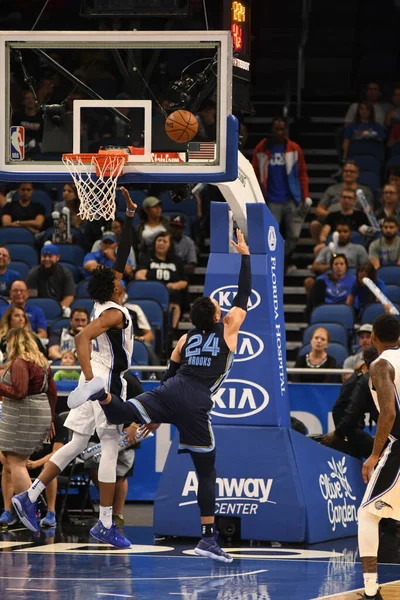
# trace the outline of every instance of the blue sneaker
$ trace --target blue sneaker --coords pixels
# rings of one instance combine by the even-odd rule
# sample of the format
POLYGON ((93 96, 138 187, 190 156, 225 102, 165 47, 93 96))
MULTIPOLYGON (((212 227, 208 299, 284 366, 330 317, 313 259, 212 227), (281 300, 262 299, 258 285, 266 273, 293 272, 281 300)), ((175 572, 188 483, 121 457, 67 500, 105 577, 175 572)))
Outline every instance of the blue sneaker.
POLYGON ((106 383, 103 377, 97 376, 91 380, 75 388, 68 396, 67 404, 70 409, 76 408, 80 406, 90 399, 91 400, 102 400, 106 399, 107 395, 104 388, 105 388, 106 383))
POLYGON ((233 557, 221 549, 217 542, 217 538, 218 534, 217 533, 213 536, 208 538, 202 538, 199 542, 197 546, 194 550, 195 554, 205 557, 210 558, 226 563, 230 563, 233 561, 233 557))
POLYGON ((5 509, 4 509, 0 517, 0 527, 9 527, 13 525, 17 522, 18 522, 18 518, 15 513, 14 511, 9 511, 5 509))
POLYGON ((42 528, 51 527, 56 527, 57 524, 56 519, 55 513, 52 511, 47 511, 47 513, 45 517, 40 521, 40 525, 42 528))
POLYGON ((115 547, 121 549, 126 549, 131 547, 131 542, 117 531, 114 521, 110 529, 104 527, 104 526, 100 520, 97 523, 90 531, 91 536, 97 540, 106 543, 110 544, 115 547))
POLYGON ((36 514, 37 514, 37 503, 32 503, 29 498, 27 491, 20 494, 16 495, 12 498, 12 503, 20 521, 31 531, 35 533, 39 531, 36 514))

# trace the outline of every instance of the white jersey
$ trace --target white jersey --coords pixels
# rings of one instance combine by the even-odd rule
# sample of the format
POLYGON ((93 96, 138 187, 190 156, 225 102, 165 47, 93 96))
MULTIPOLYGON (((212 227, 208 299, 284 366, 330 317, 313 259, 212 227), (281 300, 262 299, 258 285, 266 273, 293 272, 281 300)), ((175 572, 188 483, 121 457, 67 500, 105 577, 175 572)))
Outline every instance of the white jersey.
POLYGON ((111 301, 102 304, 95 302, 90 319, 92 321, 100 316, 104 311, 112 308, 120 310, 124 314, 125 327, 122 329, 117 328, 108 330, 96 338, 92 340, 92 345, 91 362, 102 366, 118 375, 124 374, 129 368, 131 364, 134 342, 134 337, 132 321, 128 310, 124 307, 111 301))
MULTIPOLYGON (((400 348, 392 348, 394 349, 389 349, 382 352, 377 360, 381 359, 385 360, 393 367, 394 373, 394 382, 393 382, 395 398, 396 418, 392 429, 391 434, 395 439, 400 439, 400 348)), ((380 409, 377 397, 377 393, 373 387, 371 377, 369 383, 373 400, 379 413, 380 409)))

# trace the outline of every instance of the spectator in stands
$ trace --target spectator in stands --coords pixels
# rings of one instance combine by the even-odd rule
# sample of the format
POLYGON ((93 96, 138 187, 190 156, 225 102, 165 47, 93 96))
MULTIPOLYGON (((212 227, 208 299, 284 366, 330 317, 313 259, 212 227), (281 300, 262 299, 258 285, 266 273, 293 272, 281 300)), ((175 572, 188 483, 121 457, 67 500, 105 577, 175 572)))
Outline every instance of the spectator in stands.
MULTIPOLYGON (((344 164, 342 173, 343 177, 342 183, 338 183, 330 186, 326 189, 321 199, 316 208, 315 214, 319 220, 313 220, 310 224, 310 231, 313 242, 318 243, 319 238, 322 228, 329 213, 339 208, 340 196, 344 190, 354 190, 361 189, 371 206, 373 206, 374 200, 371 190, 366 186, 357 183, 359 175, 359 168, 355 161, 351 160, 347 160, 344 164)), ((362 209, 357 199, 355 208, 362 209)))
POLYGON ((143 342, 147 348, 149 359, 149 364, 154 365, 160 365, 160 361, 153 347, 154 335, 149 322, 144 312, 141 307, 133 302, 126 302, 125 306, 129 311, 131 315, 134 333, 134 339, 143 342))
POLYGON ((383 126, 376 122, 374 106, 372 104, 365 102, 361 102, 358 106, 357 112, 353 122, 346 127, 344 131, 343 152, 343 159, 346 159, 351 142, 356 141, 368 143, 373 142, 384 142, 386 138, 386 132, 383 126))
POLYGON ((141 221, 136 230, 137 236, 137 241, 140 251, 146 253, 151 248, 155 238, 158 233, 168 231, 169 222, 168 218, 162 215, 162 204, 159 198, 155 196, 149 196, 143 201, 142 208, 140 212, 141 221))
MULTIPOLYGON (((90 277, 91 274, 99 265, 113 268, 116 258, 116 251, 118 245, 116 235, 111 232, 104 232, 101 237, 100 248, 97 252, 90 252, 85 255, 83 263, 83 266, 86 272, 86 277, 90 277)), ((130 279, 133 274, 133 268, 128 257, 124 272, 124 278, 130 279)))
POLYGON ((338 223, 348 222, 351 231, 359 231, 362 225, 370 225, 365 213, 355 209, 356 199, 355 191, 351 190, 343 190, 339 200, 340 210, 333 211, 329 214, 321 231, 317 245, 314 249, 314 254, 318 255, 318 254, 323 248, 331 231, 335 231, 338 223))
POLYGON ((400 189, 400 165, 393 165, 389 170, 388 183, 396 186, 399 191, 400 189))
POLYGON ((18 188, 19 195, 20 197, 18 201, 13 201, 5 205, 2 210, 2 226, 25 227, 34 233, 38 233, 42 229, 45 222, 45 208, 39 203, 31 202, 31 198, 34 190, 32 183, 21 183, 18 188))
POLYGON ((188 236, 184 234, 185 222, 185 217, 182 215, 175 215, 171 217, 169 225, 170 231, 172 236, 173 248, 176 255, 177 256, 182 259, 186 274, 193 274, 197 263, 197 258, 195 244, 193 240, 188 236))
POLYGON ((175 330, 178 326, 183 298, 182 291, 188 286, 182 260, 174 254, 172 246, 171 233, 159 232, 154 241, 152 253, 148 258, 144 256, 135 274, 135 280, 159 281, 165 285, 169 291, 170 297, 170 309, 172 313, 172 326, 175 330))
MULTIPOLYGON (((118 218, 112 222, 111 227, 111 231, 105 231, 104 234, 109 233, 115 235, 117 243, 118 244, 120 240, 120 236, 122 231, 123 220, 118 218)), ((129 256, 129 260, 132 267, 134 270, 136 267, 136 254, 132 246, 129 256)), ((97 240, 93 245, 91 251, 92 253, 101 250, 101 240, 97 240)))
POLYGON ((35 153, 40 153, 40 145, 42 141, 43 131, 43 116, 37 105, 36 100, 33 94, 30 90, 25 90, 23 93, 23 106, 21 111, 14 112, 12 116, 12 125, 19 126, 23 126, 25 131, 25 152, 26 156, 31 156, 35 153))
POLYGON ((378 270, 381 266, 396 265, 400 265, 400 238, 398 237, 399 227, 398 221, 393 217, 386 217, 383 222, 382 227, 382 237, 375 240, 369 245, 369 259, 372 265, 378 270))
POLYGON ((48 351, 49 360, 56 360, 61 359, 63 352, 69 351, 75 353, 76 349, 75 342, 75 336, 89 323, 89 314, 85 307, 76 307, 72 309, 70 320, 70 326, 52 331, 49 338, 48 351))
POLYGON ((317 278, 310 294, 306 312, 310 314, 313 308, 321 304, 345 304, 357 278, 353 275, 348 273, 348 262, 345 254, 336 254, 331 257, 330 264, 331 272, 324 273, 317 278))
POLYGON ((375 215, 380 225, 382 226, 383 222, 386 217, 394 217, 400 224, 400 215, 399 194, 399 190, 395 184, 388 183, 383 187, 382 201, 381 199, 382 204, 375 213, 375 215))
POLYGON ((10 257, 8 249, 4 246, 0 246, 0 296, 9 296, 10 287, 13 281, 21 278, 20 272, 7 268, 10 263, 10 257))
POLYGON ((8 332, 12 329, 16 329, 21 328, 33 335, 40 351, 45 355, 46 353, 45 349, 38 336, 32 332, 28 316, 23 308, 11 307, 6 309, 0 320, 0 351, 3 356, 3 362, 5 362, 7 347, 7 338, 8 332))
MULTIPOLYGON (((361 325, 357 332, 359 347, 356 353, 353 354, 346 358, 343 365, 343 369, 350 369, 354 370, 360 367, 364 362, 364 356, 365 350, 371 346, 371 342, 372 326, 371 324, 366 323, 361 325)), ((352 376, 349 374, 342 374, 342 381, 343 383, 352 376)))
POLYGON ((298 235, 293 220, 297 210, 309 196, 307 168, 302 150, 297 144, 287 137, 287 121, 282 117, 275 117, 272 122, 272 135, 270 140, 262 139, 257 145, 253 153, 252 164, 261 186, 266 203, 280 226, 284 224, 285 232, 285 255, 286 267, 290 266, 290 258, 295 248, 298 235))
POLYGON ((60 256, 60 252, 58 246, 48 243, 42 247, 41 254, 40 265, 32 268, 28 274, 27 281, 31 297, 46 298, 50 298, 55 300, 60 303, 63 310, 70 307, 75 298, 76 288, 71 271, 67 268, 59 264, 60 256))
POLYGON ((386 119, 385 121, 386 127, 390 127, 396 124, 400 124, 400 87, 395 86, 392 97, 392 102, 393 106, 388 109, 386 115, 386 119))
MULTIPOLYGON (((321 368, 328 369, 332 369, 336 368, 336 359, 328 354, 327 350, 330 340, 329 332, 324 327, 319 327, 314 330, 310 342, 312 350, 308 353, 297 357, 295 368, 302 368, 317 369, 321 368)), ((318 376, 314 374, 307 375, 301 374, 303 375, 295 375, 291 377, 292 381, 302 383, 327 383, 332 381, 333 376, 331 375, 318 376)))
POLYGON ((216 140, 216 104, 211 100, 206 100, 202 105, 200 111, 196 115, 198 123, 198 132, 193 141, 205 141, 212 142, 216 140))
MULTIPOLYGON (((58 369, 54 375, 54 381, 75 381, 79 380, 80 376, 80 372, 76 370, 58 369)), ((74 352, 70 351, 66 351, 62 353, 60 362, 61 366, 66 367, 76 366, 77 362, 77 358, 74 352)))
MULTIPOLYGON (((361 280, 365 277, 370 278, 385 295, 386 293, 386 287, 384 282, 377 277, 377 272, 374 266, 370 263, 359 266, 356 275, 356 280, 347 299, 346 304, 353 307, 358 318, 360 316, 368 304, 374 303, 379 301, 371 291, 365 285, 361 280)), ((384 305, 385 312, 389 313, 390 309, 389 305, 384 305)))
MULTIPOLYGON (((10 305, 15 308, 20 308, 24 309, 28 317, 32 331, 37 334, 41 338, 47 338, 47 321, 43 311, 40 307, 26 304, 29 297, 29 292, 27 284, 21 280, 16 280, 11 284, 10 291, 10 305)), ((7 307, 0 307, 0 314, 2 317, 7 308, 7 307)))
MULTIPOLYGON (((364 100, 368 103, 372 104, 374 108, 375 114, 375 118, 376 122, 383 126, 385 125, 385 106, 380 102, 381 94, 381 90, 379 84, 376 82, 372 81, 367 84, 365 92, 364 100)), ((346 113, 344 121, 346 126, 354 122, 357 112, 359 106, 359 102, 353 102, 350 106, 346 113)))
POLYGON ((55 204, 54 210, 61 213, 63 208, 68 208, 70 211, 71 226, 77 229, 80 229, 83 222, 79 215, 79 211, 80 203, 76 187, 73 183, 66 183, 63 188, 63 199, 55 204))

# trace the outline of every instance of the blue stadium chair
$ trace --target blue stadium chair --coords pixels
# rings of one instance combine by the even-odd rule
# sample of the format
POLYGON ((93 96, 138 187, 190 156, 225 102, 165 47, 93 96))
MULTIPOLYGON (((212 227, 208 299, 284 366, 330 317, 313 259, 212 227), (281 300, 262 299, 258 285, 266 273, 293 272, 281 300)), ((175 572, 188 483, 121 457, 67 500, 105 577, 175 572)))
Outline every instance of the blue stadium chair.
MULTIPOLYGON (((39 189, 35 189, 32 194, 31 201, 35 203, 41 204, 45 208, 45 212, 46 216, 50 216, 52 212, 53 208, 53 204, 51 198, 48 193, 44 190, 39 189)), ((12 201, 19 201, 19 193, 18 191, 12 196, 12 201)))
MULTIPOLYGON (((50 334, 55 331, 60 330, 64 328, 69 328, 70 326, 70 318, 66 318, 62 317, 64 318, 59 318, 55 320, 50 324, 49 328, 50 334)), ((54 364, 54 361, 51 363, 54 364)))
POLYGON ((157 352, 161 352, 163 350, 166 337, 165 330, 167 324, 166 320, 165 313, 162 307, 157 301, 149 299, 143 299, 129 298, 125 305, 125 307, 129 309, 129 301, 141 307, 150 324, 155 335, 155 341, 154 346, 157 352))
POLYGON ((375 195, 381 186, 380 175, 375 172, 369 171, 361 171, 358 179, 358 183, 365 185, 371 188, 375 195))
MULTIPOLYGON (((336 361, 337 368, 342 368, 344 360, 348 357, 349 353, 346 347, 338 343, 333 343, 329 344, 326 351, 328 355, 333 357, 336 361)), ((299 352, 299 356, 306 354, 311 351, 311 344, 307 344, 301 348, 299 352)))
POLYGON ((371 155, 375 157, 381 164, 384 160, 385 147, 383 143, 379 142, 367 141, 352 141, 350 144, 348 154, 348 158, 353 160, 353 156, 367 155, 371 155))
POLYGON ((380 173, 381 164, 379 160, 378 160, 376 156, 368 155, 356 155, 351 158, 356 162, 358 166, 360 171, 371 171, 376 173, 380 173))
POLYGON ((12 243, 7 245, 10 255, 11 261, 22 261, 28 264, 31 268, 38 265, 38 255, 36 250, 32 246, 25 244, 16 244, 12 243))
POLYGON ((133 353, 132 360, 131 364, 142 365, 149 365, 149 360, 148 351, 144 343, 140 342, 142 341, 135 340, 133 353))
POLYGON ((344 326, 339 323, 314 323, 306 328, 303 333, 303 338, 302 340, 303 344, 309 344, 311 339, 312 334, 317 328, 322 327, 326 329, 329 333, 330 337, 330 342, 339 343, 348 348, 348 332, 344 326))
POLYGON ((29 272, 31 267, 26 263, 22 261, 10 261, 10 263, 8 267, 9 269, 14 270, 20 273, 21 277, 22 280, 26 281, 29 272))
MULTIPOLYGON (((360 232, 356 231, 351 231, 350 240, 351 243, 356 244, 363 245, 361 246, 366 247, 366 243, 365 238, 360 232)), ((330 234, 327 239, 326 244, 327 246, 332 240, 332 234, 330 234)), ((340 252, 340 247, 339 250, 340 252)))
POLYGON ((400 304, 400 285, 387 285, 386 288, 386 295, 392 303, 400 304))
POLYGON ((321 323, 340 323, 349 331, 353 329, 354 323, 354 312, 352 308, 343 304, 324 304, 315 308, 311 313, 310 324, 321 323))
MULTIPOLYGON (((379 302, 367 305, 362 314, 361 319, 361 324, 368 323, 373 323, 376 317, 380 315, 385 313, 384 306, 379 302)), ((396 308, 400 311, 400 305, 395 304, 396 308)))
POLYGON ((71 309, 78 307, 81 307, 86 308, 90 315, 93 309, 94 301, 88 298, 77 298, 71 305, 71 309))
POLYGON ((30 230, 26 228, 21 227, 0 227, 0 245, 3 245, 11 243, 18 243, 27 244, 34 247, 35 241, 34 234, 30 230))
POLYGON ((386 285, 400 285, 400 266, 392 265, 394 266, 384 266, 379 269, 377 274, 378 278, 382 280, 386 285))
POLYGON ((27 301, 27 305, 36 306, 42 309, 48 321, 53 321, 58 318, 62 316, 62 309, 60 303, 53 299, 49 298, 29 298, 27 301))
POLYGON ((76 298, 89 298, 88 291, 87 286, 88 288, 88 280, 80 281, 76 289, 76 298))
POLYGON ((80 247, 74 244, 57 244, 60 251, 60 260, 66 262, 71 263, 78 267, 82 267, 85 254, 85 251, 80 247))
POLYGON ((73 263, 61 261, 58 263, 71 271, 75 284, 79 283, 83 276, 83 273, 81 269, 73 264, 73 263))
POLYGON ((164 310, 168 311, 169 307, 169 293, 167 288, 162 283, 155 281, 134 281, 129 284, 127 288, 127 292, 129 299, 150 299, 155 300, 162 306, 164 310))
MULTIPOLYGON (((0 297, 0 307, 5 307, 3 306, 10 307, 10 306, 9 302, 5 299, 6 298, 0 297)), ((4 311, 2 311, 2 314, 4 314, 4 311)))
POLYGON ((391 157, 396 157, 400 155, 400 143, 396 143, 392 146, 391 151, 391 157))

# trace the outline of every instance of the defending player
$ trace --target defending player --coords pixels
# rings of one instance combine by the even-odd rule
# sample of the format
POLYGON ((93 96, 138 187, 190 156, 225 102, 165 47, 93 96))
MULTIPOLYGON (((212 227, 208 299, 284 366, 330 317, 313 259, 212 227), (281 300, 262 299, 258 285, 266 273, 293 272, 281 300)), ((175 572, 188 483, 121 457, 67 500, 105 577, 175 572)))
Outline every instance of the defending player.
POLYGON ((400 521, 400 481, 398 476, 400 464, 400 409, 399 405, 400 379, 400 350, 398 344, 400 333, 400 323, 398 319, 388 314, 383 314, 377 317, 373 325, 372 342, 379 352, 379 356, 370 366, 370 383, 371 391, 379 416, 372 454, 363 464, 362 472, 365 483, 369 482, 358 513, 358 534, 359 550, 364 576, 365 591, 363 599, 382 600, 377 581, 377 560, 379 541, 379 521, 383 518, 391 518, 400 521))
POLYGON ((198 503, 201 515, 202 538, 195 550, 196 554, 225 562, 231 562, 233 558, 219 547, 214 523, 216 475, 215 464, 215 442, 209 415, 213 406, 211 396, 222 384, 231 369, 237 344, 238 332, 246 316, 247 305, 251 290, 251 277, 250 254, 242 233, 238 229, 237 234, 238 243, 230 242, 242 256, 242 260, 237 294, 233 301, 233 307, 220 323, 221 309, 216 301, 204 296, 194 302, 191 311, 191 318, 194 328, 181 338, 172 353, 169 365, 161 385, 154 390, 140 395, 124 403, 114 393, 106 394, 104 379, 95 377, 74 396, 74 401, 84 403, 89 398, 99 400, 109 422, 117 424, 134 421, 147 425, 148 430, 156 428, 153 424, 172 423, 178 428, 180 436, 179 452, 190 452, 198 477, 198 503))
MULTIPOLYGON (((91 317, 91 322, 75 337, 77 353, 82 370, 79 386, 83 386, 95 376, 101 376, 107 383, 108 388, 123 399, 126 399, 126 380, 122 377, 130 366, 133 349, 133 329, 129 312, 123 305, 125 290, 120 281, 123 274, 132 243, 132 223, 136 208, 126 188, 121 188, 127 204, 126 214, 116 258, 114 268, 99 267, 94 272, 88 284, 89 295, 95 302, 91 317)), ((100 541, 108 543, 119 548, 130 548, 130 542, 117 531, 112 520, 112 510, 116 478, 116 467, 120 434, 117 427, 108 423, 98 403, 94 402, 81 406, 70 411, 64 425, 73 431, 72 440, 53 455, 41 474, 27 491, 14 497, 12 503, 22 523, 33 532, 38 530, 36 515, 36 503, 40 494, 50 482, 78 455, 86 449, 90 438, 96 430, 101 442, 102 452, 98 473, 100 493, 100 520, 90 531, 91 535, 100 541)))

